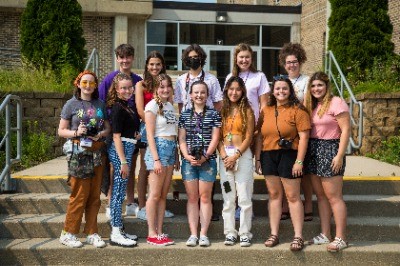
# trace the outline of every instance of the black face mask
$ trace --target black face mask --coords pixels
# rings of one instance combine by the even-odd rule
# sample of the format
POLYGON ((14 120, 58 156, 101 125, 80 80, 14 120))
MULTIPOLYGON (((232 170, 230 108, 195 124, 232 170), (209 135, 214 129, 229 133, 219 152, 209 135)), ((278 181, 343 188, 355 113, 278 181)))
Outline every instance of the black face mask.
POLYGON ((187 58, 186 61, 186 65, 192 69, 196 70, 197 69, 201 66, 201 62, 200 58, 187 58))

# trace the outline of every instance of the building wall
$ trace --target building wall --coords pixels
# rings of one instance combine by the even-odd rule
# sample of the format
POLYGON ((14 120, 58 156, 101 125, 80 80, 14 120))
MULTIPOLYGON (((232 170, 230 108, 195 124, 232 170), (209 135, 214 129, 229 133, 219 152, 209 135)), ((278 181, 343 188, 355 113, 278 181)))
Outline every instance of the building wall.
POLYGON ((400 1, 398 0, 389 0, 389 10, 388 12, 391 19, 391 22, 393 26, 392 42, 395 44, 395 52, 400 55, 400 1))
POLYGON ((20 30, 20 20, 21 12, 14 12, 0 11, 0 66, 7 67, 13 67, 21 65, 20 54, 19 50, 20 50, 19 40, 20 30))

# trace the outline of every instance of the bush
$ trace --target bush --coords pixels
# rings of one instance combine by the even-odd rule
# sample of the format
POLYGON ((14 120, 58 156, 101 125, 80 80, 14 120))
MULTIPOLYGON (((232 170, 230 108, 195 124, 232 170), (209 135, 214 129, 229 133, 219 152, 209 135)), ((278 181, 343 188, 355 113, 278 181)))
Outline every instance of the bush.
POLYGON ((21 22, 21 35, 20 39, 21 47, 21 52, 24 58, 37 69, 50 69, 59 74, 63 67, 68 65, 72 66, 75 70, 80 71, 84 69, 84 59, 88 53, 84 50, 85 40, 83 37, 82 20, 82 9, 77 0, 28 0, 27 5, 22 15, 21 22))
POLYGON ((393 28, 387 13, 388 9, 388 0, 377 1, 373 0, 330 0, 332 12, 328 24, 330 28, 328 44, 329 49, 332 50, 342 69, 346 73, 354 72, 354 70, 363 71, 372 67, 375 59, 384 61, 393 55, 394 45, 391 40, 393 28))
POLYGON ((393 136, 388 138, 388 140, 381 141, 381 145, 377 151, 375 153, 371 154, 367 154, 368 157, 382 161, 398 166, 400 166, 400 136, 393 136))

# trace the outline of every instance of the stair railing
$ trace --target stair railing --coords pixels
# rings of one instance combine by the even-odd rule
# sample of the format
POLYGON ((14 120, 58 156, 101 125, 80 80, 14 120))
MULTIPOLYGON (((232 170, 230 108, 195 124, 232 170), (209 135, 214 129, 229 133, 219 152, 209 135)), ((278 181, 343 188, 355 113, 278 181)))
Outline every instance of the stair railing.
POLYGON ((4 135, 0 142, 0 150, 4 148, 5 158, 5 162, 4 167, 0 175, 0 179, 1 191, 14 191, 15 188, 11 179, 11 168, 12 164, 19 162, 21 159, 22 133, 22 103, 20 97, 13 95, 7 95, 4 100, 0 106, 0 114, 5 114, 4 129, 2 130, 4 135), (17 139, 16 156, 15 158, 11 158, 11 138, 12 132, 16 132, 17 139), (11 108, 16 108, 16 117, 13 118, 11 108), (12 119, 16 119, 16 124, 13 128, 12 123, 12 119))
POLYGON ((86 70, 90 68, 91 67, 92 72, 94 72, 98 78, 99 76, 99 72, 98 74, 99 68, 99 56, 98 52, 96 48, 94 48, 91 53, 87 61, 85 68, 86 70))
POLYGON ((349 144, 347 151, 348 154, 352 153, 353 150, 360 149, 362 144, 363 128, 363 105, 361 101, 357 101, 346 78, 341 69, 332 51, 328 51, 326 56, 325 65, 325 71, 328 75, 332 84, 334 84, 341 98, 345 99, 344 93, 346 90, 349 96, 349 108, 351 124, 351 134, 349 144), (357 134, 354 138, 353 133, 353 128, 357 128, 357 134), (355 110, 355 106, 358 106, 358 110, 355 110))

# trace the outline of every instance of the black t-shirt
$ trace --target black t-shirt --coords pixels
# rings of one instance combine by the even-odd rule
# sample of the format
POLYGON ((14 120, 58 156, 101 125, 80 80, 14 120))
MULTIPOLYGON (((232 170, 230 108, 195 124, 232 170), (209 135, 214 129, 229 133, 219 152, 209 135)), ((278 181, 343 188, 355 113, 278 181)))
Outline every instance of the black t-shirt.
POLYGON ((113 105, 111 110, 112 132, 115 133, 121 133, 121 137, 131 138, 135 138, 135 133, 139 131, 140 119, 135 109, 129 108, 127 102, 119 99, 113 105))

